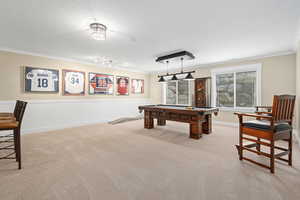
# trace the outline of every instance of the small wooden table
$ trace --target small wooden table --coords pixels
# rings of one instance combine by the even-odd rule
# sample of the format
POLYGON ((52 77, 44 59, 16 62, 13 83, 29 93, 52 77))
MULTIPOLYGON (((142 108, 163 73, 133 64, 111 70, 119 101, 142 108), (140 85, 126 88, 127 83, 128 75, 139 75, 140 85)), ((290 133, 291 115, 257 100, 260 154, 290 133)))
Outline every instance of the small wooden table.
POLYGON ((188 123, 190 124, 190 138, 197 139, 201 139, 202 133, 207 134, 211 133, 212 125, 211 118, 213 112, 216 116, 219 110, 218 108, 206 107, 200 108, 192 107, 191 109, 186 106, 170 105, 159 104, 157 105, 149 105, 139 106, 138 108, 140 112, 144 111, 144 128, 149 129, 154 128, 154 118, 158 119, 157 120, 157 125, 162 126, 166 125, 166 120, 173 121, 188 123))

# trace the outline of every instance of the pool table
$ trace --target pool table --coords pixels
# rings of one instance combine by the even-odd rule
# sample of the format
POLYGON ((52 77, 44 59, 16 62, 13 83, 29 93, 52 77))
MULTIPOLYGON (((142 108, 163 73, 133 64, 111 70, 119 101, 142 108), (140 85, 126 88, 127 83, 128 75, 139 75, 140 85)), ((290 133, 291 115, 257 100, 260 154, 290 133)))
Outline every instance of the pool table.
POLYGON ((154 119, 157 119, 157 125, 162 126, 166 125, 166 120, 188 123, 190 124, 190 138, 196 139, 200 139, 203 133, 207 134, 211 133, 212 125, 211 119, 213 114, 218 115, 218 108, 208 107, 189 107, 185 106, 173 105, 157 104, 159 105, 149 105, 139 106, 138 108, 140 112, 144 112, 144 128, 149 129, 154 128, 154 119))

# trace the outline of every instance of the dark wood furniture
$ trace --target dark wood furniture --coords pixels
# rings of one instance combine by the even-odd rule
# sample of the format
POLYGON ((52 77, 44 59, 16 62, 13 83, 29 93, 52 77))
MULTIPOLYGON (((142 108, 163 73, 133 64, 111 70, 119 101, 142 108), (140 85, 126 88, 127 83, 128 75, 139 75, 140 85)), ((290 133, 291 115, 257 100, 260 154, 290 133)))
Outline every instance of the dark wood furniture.
POLYGON ((202 133, 208 134, 211 133, 211 116, 213 112, 216 116, 219 110, 216 108, 195 108, 189 109, 185 106, 169 105, 158 104, 160 105, 151 105, 139 106, 140 112, 144 111, 144 128, 149 129, 154 128, 154 118, 158 119, 157 120, 157 125, 162 126, 166 125, 166 120, 181 122, 188 123, 190 124, 190 138, 199 139, 202 135, 202 133))
POLYGON ((257 113, 253 114, 241 113, 235 113, 239 118, 240 129, 239 140, 239 145, 236 145, 239 155, 239 160, 246 160, 263 167, 270 169, 271 173, 274 173, 274 160, 276 159, 287 162, 291 167, 292 163, 292 129, 293 116, 295 101, 296 96, 290 95, 282 95, 278 96, 274 96, 272 109, 268 106, 269 111, 259 111, 259 108, 267 108, 265 107, 258 107, 257 113), (244 156, 243 152, 244 150, 264 156, 270 159, 270 166, 266 165, 250 159, 244 156), (288 142, 288 148, 279 147, 274 144, 278 140, 283 140, 288 142), (261 145, 266 146, 270 148, 270 153, 268 153, 261 151, 261 145), (257 119, 253 121, 248 121, 244 122, 243 119, 245 117, 252 117, 257 119), (243 144, 243 140, 254 142, 254 143, 245 145, 243 144), (275 149, 283 151, 275 155, 275 149), (288 155, 288 159, 283 158, 281 157, 287 155, 288 155), (254 146, 256 150, 252 149, 254 146))
POLYGON ((8 151, 13 150, 13 152, 9 152, 6 156, 1 157, 0 159, 15 159, 18 163, 18 168, 21 169, 21 138, 20 132, 23 116, 26 108, 27 102, 19 101, 17 101, 15 106, 14 113, 0 113, 0 131, 2 131, 13 130, 13 134, 1 135, 0 138, 0 150, 3 150, 8 151), (17 155, 13 158, 12 156, 13 154, 17 155))
POLYGON ((195 107, 200 107, 198 108, 205 107, 210 107, 210 82, 211 78, 209 77, 205 77, 207 78, 199 78, 195 79, 195 107))

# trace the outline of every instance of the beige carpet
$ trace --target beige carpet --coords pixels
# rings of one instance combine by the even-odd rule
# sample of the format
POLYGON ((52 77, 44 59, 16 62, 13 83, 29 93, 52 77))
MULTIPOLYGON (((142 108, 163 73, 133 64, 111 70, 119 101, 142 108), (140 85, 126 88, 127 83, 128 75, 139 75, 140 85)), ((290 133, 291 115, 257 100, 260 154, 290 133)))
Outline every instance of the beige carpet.
MULTIPOLYGON (((205 135, 199 140, 188 139, 188 125, 174 122, 167 122, 167 127, 157 127, 151 130, 143 129, 143 121, 141 120, 116 125, 102 124, 38 134, 29 134, 22 137, 23 169, 19 171, 15 162, 11 160, 0 160, 0 200, 7 200, 101 200, 189 200, 193 199, 198 200, 246 200, 250 199, 257 200, 277 200, 281 199, 288 200, 300 200, 300 156, 299 149, 295 147, 294 154, 294 166, 290 167, 277 161, 275 175, 273 175, 267 170, 247 162, 239 162, 234 145, 237 141, 237 128, 215 126, 212 135, 205 135)), ((257 155, 251 155, 262 161, 257 155)))

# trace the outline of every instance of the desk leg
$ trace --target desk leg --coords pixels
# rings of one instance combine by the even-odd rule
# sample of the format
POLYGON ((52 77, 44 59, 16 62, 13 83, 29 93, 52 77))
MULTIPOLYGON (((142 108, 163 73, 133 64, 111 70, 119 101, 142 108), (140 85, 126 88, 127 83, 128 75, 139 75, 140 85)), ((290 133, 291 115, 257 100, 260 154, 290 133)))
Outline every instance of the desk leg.
POLYGON ((212 131, 212 116, 210 113, 209 115, 205 115, 205 120, 202 125, 202 132, 205 134, 210 134, 212 131))
POLYGON ((190 125, 190 138, 195 139, 200 139, 202 136, 202 122, 204 121, 197 121, 195 122, 191 122, 190 125))
POLYGON ((144 111, 144 128, 148 129, 152 129, 154 126, 154 121, 152 115, 153 114, 149 111, 144 111))
POLYGON ((157 119, 157 125, 160 126, 165 126, 166 124, 166 120, 160 117, 157 119))

